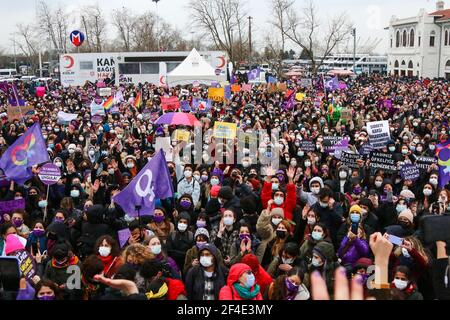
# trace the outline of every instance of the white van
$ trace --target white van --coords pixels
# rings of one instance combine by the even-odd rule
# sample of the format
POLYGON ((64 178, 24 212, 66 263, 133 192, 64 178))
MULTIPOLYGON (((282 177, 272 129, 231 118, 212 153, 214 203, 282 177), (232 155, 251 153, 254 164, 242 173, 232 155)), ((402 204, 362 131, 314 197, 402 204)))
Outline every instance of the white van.
POLYGON ((14 69, 0 69, 0 78, 9 78, 17 76, 17 71, 14 69))

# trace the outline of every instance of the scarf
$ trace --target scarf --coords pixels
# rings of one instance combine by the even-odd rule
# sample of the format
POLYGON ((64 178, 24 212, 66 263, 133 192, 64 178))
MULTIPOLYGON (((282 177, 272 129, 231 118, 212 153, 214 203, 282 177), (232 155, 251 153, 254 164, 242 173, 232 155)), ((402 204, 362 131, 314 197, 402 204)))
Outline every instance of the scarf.
POLYGON ((150 291, 145 294, 148 300, 159 299, 163 298, 168 292, 168 287, 166 283, 165 283, 159 288, 158 292, 156 292, 150 291))
POLYGON ((66 261, 66 262, 61 264, 56 261, 56 259, 52 258, 51 263, 52 267, 57 268, 66 268, 71 265, 74 265, 78 264, 79 260, 77 256, 72 256, 71 258, 66 261))
POLYGON ((259 285, 255 285, 253 288, 255 289, 252 291, 251 292, 249 288, 244 287, 238 283, 234 283, 236 284, 233 284, 234 289, 235 289, 240 297, 244 299, 249 300, 253 299, 257 296, 260 291, 260 289, 259 285))
POLYGON ((102 257, 101 255, 97 255, 98 258, 102 261, 104 266, 103 273, 106 274, 108 272, 112 265, 115 260, 115 257, 111 256, 113 255, 109 255, 106 257, 102 257))

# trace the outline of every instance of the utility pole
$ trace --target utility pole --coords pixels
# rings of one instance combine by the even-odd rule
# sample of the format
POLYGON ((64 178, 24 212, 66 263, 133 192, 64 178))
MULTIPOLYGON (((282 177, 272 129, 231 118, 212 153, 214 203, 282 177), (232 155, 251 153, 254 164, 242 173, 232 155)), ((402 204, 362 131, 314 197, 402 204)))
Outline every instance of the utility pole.
POLYGON ((354 39, 353 56, 354 63, 353 68, 353 72, 356 73, 356 28, 353 28, 352 30, 352 34, 354 39))
POLYGON ((160 44, 159 31, 159 27, 158 10, 158 2, 161 0, 153 0, 151 1, 155 2, 156 8, 156 32, 157 42, 158 50, 156 51, 161 51, 160 44))
POLYGON ((254 19, 250 16, 248 17, 249 23, 249 61, 251 65, 252 59, 252 19, 254 19))
POLYGON ((234 63, 233 56, 233 29, 230 29, 230 53, 231 57, 230 57, 232 62, 234 63))
POLYGON ((14 67, 17 73, 17 61, 16 46, 16 40, 15 33, 13 33, 13 43, 14 59, 14 67))

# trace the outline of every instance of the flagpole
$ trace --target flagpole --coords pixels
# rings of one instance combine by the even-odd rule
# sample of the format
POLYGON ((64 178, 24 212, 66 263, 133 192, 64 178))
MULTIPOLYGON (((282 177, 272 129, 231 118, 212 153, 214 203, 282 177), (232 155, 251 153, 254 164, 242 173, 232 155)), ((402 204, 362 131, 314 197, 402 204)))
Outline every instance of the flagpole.
POLYGON ((45 223, 47 216, 48 199, 49 195, 49 185, 47 185, 46 201, 46 205, 44 211, 44 223, 45 223))

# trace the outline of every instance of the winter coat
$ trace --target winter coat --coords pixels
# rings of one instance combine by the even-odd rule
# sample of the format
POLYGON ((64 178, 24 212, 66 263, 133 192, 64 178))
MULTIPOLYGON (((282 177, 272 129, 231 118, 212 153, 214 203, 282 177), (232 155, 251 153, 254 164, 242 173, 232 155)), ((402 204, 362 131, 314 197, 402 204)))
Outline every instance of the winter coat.
MULTIPOLYGON (((240 277, 243 273, 247 271, 251 271, 251 268, 245 264, 239 263, 232 266, 229 273, 227 280, 227 284, 220 291, 219 300, 245 300, 241 298, 236 290, 233 286, 236 282, 238 282, 240 277)), ((262 300, 262 295, 260 291, 252 300, 262 300)), ((255 286, 250 289, 253 290, 255 289, 255 286)))
MULTIPOLYGON (((186 253, 185 261, 183 269, 183 274, 187 274, 187 273, 192 266, 192 262, 196 259, 198 259, 199 250, 198 249, 197 245, 194 245, 193 247, 189 249, 186 253)), ((223 258, 221 253, 218 249, 217 254, 217 259, 222 266, 223 264, 223 258)))
POLYGON ((367 241, 363 239, 357 238, 352 241, 346 236, 341 243, 340 247, 338 251, 338 256, 341 260, 341 264, 344 265, 351 264, 352 266, 361 258, 369 256, 369 245, 367 241))
POLYGON ((170 235, 167 240, 167 253, 177 264, 179 268, 184 265, 186 254, 187 251, 193 246, 194 242, 194 234, 190 231, 186 231, 182 233, 177 230, 170 235))
MULTIPOLYGON (((281 207, 284 211, 285 219, 292 221, 293 219, 293 212, 296 206, 297 198, 296 190, 296 186, 292 183, 288 183, 286 186, 286 194, 284 202, 281 206, 277 206, 276 204, 272 204, 272 208, 281 207)), ((273 197, 272 182, 264 182, 263 188, 261 194, 261 199, 264 209, 267 209, 268 203, 273 197)))

